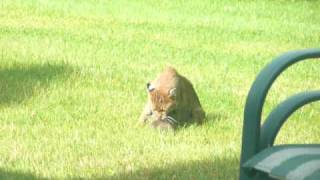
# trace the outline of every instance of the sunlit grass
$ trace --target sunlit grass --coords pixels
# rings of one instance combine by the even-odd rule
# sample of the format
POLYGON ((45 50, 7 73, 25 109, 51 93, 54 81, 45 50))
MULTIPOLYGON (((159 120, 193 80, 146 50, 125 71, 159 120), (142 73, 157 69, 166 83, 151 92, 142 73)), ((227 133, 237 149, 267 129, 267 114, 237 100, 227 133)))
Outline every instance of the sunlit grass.
MULTIPOLYGON (((148 1, 58 0, 1 0, 0 6, 0 179, 43 178, 69 179, 73 178, 130 179, 236 179, 238 172, 243 110, 246 96, 252 82, 261 68, 284 51, 320 46, 320 28, 319 3, 312 1, 260 1, 256 2, 244 1, 164 1, 152 0, 148 1), (135 126, 146 99, 145 84, 169 64, 177 68, 180 73, 186 76, 193 82, 203 106, 208 115, 205 125, 183 128, 175 133, 163 133, 147 128, 139 128, 135 126)), ((299 91, 320 88, 319 69, 318 59, 300 63, 284 73, 272 88, 265 107, 264 116, 279 102, 299 91)), ((319 142, 320 135, 319 104, 315 103, 295 113, 277 139, 277 143, 319 142)))

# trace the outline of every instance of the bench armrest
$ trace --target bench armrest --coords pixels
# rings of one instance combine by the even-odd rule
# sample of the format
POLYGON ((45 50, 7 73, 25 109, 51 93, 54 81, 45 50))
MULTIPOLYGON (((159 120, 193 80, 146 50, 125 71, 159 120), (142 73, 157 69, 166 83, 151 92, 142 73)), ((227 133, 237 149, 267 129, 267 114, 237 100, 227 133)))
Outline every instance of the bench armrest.
POLYGON ((286 121, 290 115, 296 111, 298 109, 307 104, 320 100, 320 91, 314 91, 310 92, 305 92, 292 96, 277 106, 269 115, 263 125, 261 129, 260 145, 260 149, 263 149, 268 147, 273 146, 274 141, 279 131, 282 126, 286 121))
POLYGON ((246 102, 244 112, 244 120, 242 141, 241 160, 240 164, 242 164, 252 157, 254 155, 259 152, 259 147, 261 119, 261 115, 265 99, 270 88, 272 84, 281 73, 290 66, 302 60, 312 58, 316 58, 320 57, 320 49, 304 49, 306 50, 292 51, 284 54, 275 59, 260 72, 250 89, 246 102))

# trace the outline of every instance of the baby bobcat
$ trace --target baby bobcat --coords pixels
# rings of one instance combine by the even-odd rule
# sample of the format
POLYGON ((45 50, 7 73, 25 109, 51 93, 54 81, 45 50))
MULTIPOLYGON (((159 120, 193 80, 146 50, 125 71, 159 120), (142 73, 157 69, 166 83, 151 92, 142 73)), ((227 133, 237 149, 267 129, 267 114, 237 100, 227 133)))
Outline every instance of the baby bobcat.
POLYGON ((147 83, 148 96, 148 100, 142 113, 140 117, 140 120, 144 125, 151 116, 153 120, 151 126, 155 128, 166 129, 175 129, 179 125, 191 122, 192 120, 200 124, 202 123, 205 117, 205 113, 202 108, 198 97, 190 81, 184 77, 179 74, 175 69, 171 67, 167 67, 154 81, 147 83))

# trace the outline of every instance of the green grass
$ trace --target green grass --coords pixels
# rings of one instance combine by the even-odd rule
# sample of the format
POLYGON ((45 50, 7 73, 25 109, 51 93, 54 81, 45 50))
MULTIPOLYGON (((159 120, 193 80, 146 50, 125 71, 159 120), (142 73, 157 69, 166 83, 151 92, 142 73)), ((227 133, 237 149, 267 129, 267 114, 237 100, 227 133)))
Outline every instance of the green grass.
MULTIPOLYGON (((289 50, 313 47, 318 47, 320 40, 320 4, 316 1, 213 1, 149 0, 145 1, 137 0, 67 0, 0 0, 0 179, 33 179, 37 178, 66 179, 236 179, 238 175, 243 109, 246 96, 251 84, 260 69, 276 56, 289 50), (168 63, 192 81, 198 93, 203 106, 208 115, 205 125, 184 128, 175 133, 163 133, 147 128, 134 127, 146 100, 145 83, 154 78, 168 63)), ((270 91, 264 111, 264 117, 279 102, 296 92, 320 88, 319 67, 317 60, 311 60, 294 66, 282 75, 270 91)), ((277 144, 286 143, 319 143, 320 115, 319 104, 314 103, 295 113, 276 140, 277 144)))

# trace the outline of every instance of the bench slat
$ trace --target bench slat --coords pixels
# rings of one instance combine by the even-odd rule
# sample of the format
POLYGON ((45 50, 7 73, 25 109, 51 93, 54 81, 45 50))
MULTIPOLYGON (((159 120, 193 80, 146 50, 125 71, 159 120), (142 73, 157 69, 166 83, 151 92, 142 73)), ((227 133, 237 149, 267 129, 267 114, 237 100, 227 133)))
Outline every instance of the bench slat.
POLYGON ((256 155, 242 166, 248 169, 253 169, 261 171, 267 173, 270 177, 282 179, 308 179, 312 177, 320 179, 319 173, 320 171, 320 144, 312 144, 308 145, 286 145, 274 146, 266 149, 256 155))
POLYGON ((320 174, 320 170, 319 170, 315 172, 306 178, 308 180, 319 180, 320 174))
POLYGON ((288 160, 279 166, 272 169, 271 173, 272 177, 278 178, 283 176, 286 175, 286 179, 295 179, 293 178, 299 179, 303 179, 312 174, 318 170, 320 170, 320 154, 315 154, 317 155, 300 155, 292 158, 288 160))

